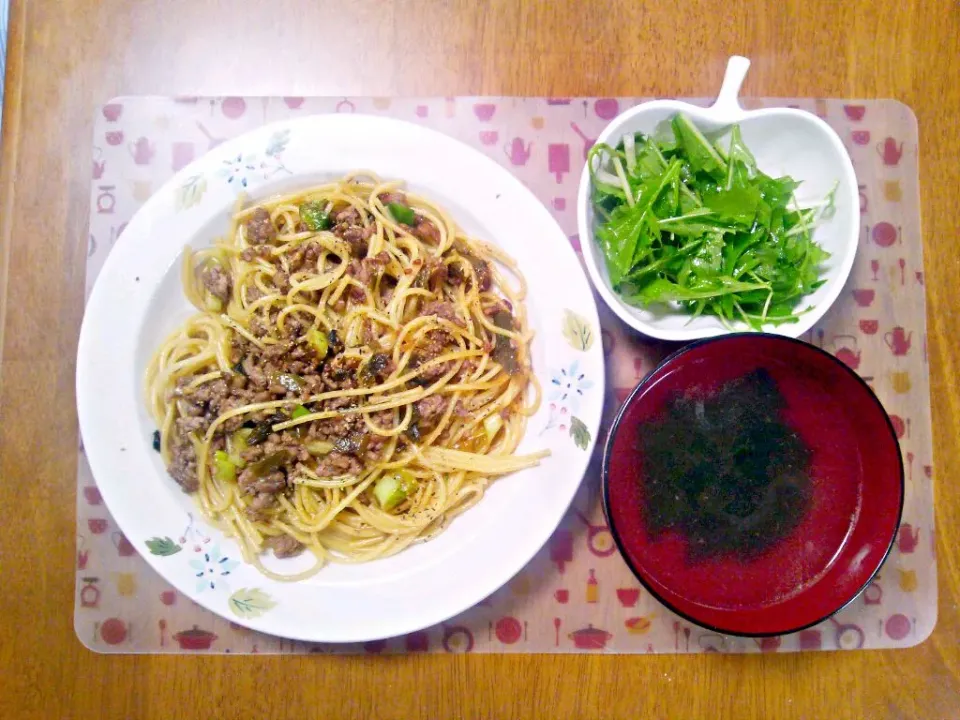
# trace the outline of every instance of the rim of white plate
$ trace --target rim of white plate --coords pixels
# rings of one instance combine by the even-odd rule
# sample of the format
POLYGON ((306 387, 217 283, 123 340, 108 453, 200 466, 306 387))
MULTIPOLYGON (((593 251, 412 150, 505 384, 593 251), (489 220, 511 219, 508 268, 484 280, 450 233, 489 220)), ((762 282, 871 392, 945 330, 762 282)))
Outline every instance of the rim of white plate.
POLYGON ((153 568, 185 595, 228 620, 263 632, 312 642, 359 642, 405 634, 439 623, 475 605, 515 576, 544 545, 564 515, 586 471, 599 427, 604 381, 599 322, 592 292, 568 239, 547 210, 521 182, 494 161, 456 139, 411 123, 372 116, 319 115, 264 126, 220 145, 176 174, 132 218, 103 266, 87 304, 78 346, 77 407, 86 455, 108 509, 127 538, 153 568), (538 467, 493 482, 482 502, 452 522, 442 535, 389 558, 358 566, 329 566, 311 579, 295 583, 273 582, 243 562, 208 591, 197 589, 197 564, 210 557, 240 557, 235 543, 188 515, 193 502, 170 481, 149 442, 152 426, 142 402, 141 379, 149 350, 190 313, 179 285, 177 263, 184 244, 205 245, 224 228, 237 193, 229 177, 234 159, 252 170, 245 191, 255 199, 362 168, 373 169, 383 178, 398 179, 442 205, 466 231, 502 245, 515 257, 529 284, 527 307, 532 327, 539 329, 534 341, 534 371, 547 393, 551 371, 576 367, 592 380, 576 411, 588 436, 582 449, 574 444, 572 431, 559 433, 549 423, 547 398, 528 426, 520 451, 549 447, 553 454, 538 467), (230 615, 232 596, 257 589, 277 604, 249 615, 230 615), (578 350, 561 329, 571 309, 596 340, 578 350), (169 538, 180 550, 168 555, 154 554, 145 543, 153 538, 169 538), (198 543, 207 534, 198 555, 179 537, 188 524, 198 543), (285 172, 259 180, 262 162, 278 162, 285 172), (509 514, 512 499, 523 503, 509 514))

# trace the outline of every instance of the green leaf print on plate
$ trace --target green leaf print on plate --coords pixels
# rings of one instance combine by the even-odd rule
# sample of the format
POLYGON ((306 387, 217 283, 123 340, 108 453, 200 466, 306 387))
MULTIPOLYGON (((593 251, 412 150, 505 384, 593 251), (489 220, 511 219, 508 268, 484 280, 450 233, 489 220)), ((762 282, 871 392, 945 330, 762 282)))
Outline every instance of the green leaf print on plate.
POLYGON ((161 537, 154 537, 147 540, 146 544, 151 554, 164 557, 173 555, 180 552, 182 547, 169 537, 159 538, 161 537))
POLYGON ((208 187, 205 178, 201 175, 194 175, 187 180, 178 189, 176 193, 176 206, 177 210, 185 210, 199 203, 208 187))
POLYGON ((583 421, 574 416, 571 419, 569 434, 573 439, 576 446, 582 450, 584 450, 588 447, 591 437, 589 430, 583 421))
POLYGON ((581 351, 587 351, 592 347, 594 340, 594 334, 587 321, 583 317, 568 309, 564 312, 564 318, 562 326, 562 334, 570 345, 575 349, 581 351))
POLYGON ((241 588, 232 594, 228 600, 228 604, 232 612, 240 618, 252 618, 260 616, 276 604, 267 593, 258 588, 241 588))

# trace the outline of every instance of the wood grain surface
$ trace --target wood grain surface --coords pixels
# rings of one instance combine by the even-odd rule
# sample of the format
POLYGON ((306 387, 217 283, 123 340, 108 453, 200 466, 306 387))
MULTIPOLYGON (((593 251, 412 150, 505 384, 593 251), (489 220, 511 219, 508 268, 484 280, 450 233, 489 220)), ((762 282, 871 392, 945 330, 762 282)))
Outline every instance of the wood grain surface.
POLYGON ((960 5, 954 0, 806 0, 698 2, 493 2, 226 0, 13 0, 0 171, 0 718, 363 717, 512 717, 960 718, 960 495, 952 485, 960 473, 960 386, 957 348, 960 335, 960 167, 957 150, 960 108, 960 5), (81 319, 94 106, 116 94, 413 95, 707 95, 717 90, 728 54, 746 54, 755 61, 743 92, 760 96, 894 97, 910 105, 918 116, 935 450, 940 598, 938 627, 930 640, 910 650, 749 656, 499 656, 295 657, 97 656, 80 646, 72 627, 77 426, 74 405, 75 348, 81 319))

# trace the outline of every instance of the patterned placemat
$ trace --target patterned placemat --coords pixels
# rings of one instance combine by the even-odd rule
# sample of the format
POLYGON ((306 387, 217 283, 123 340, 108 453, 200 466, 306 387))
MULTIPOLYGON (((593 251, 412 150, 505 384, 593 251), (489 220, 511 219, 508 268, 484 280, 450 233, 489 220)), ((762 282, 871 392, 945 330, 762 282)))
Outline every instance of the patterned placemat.
MULTIPOLYGON (((617 553, 599 502, 599 442, 594 461, 569 514, 546 547, 509 584, 471 610, 438 626, 403 637, 357 645, 311 645, 258 634, 211 614, 174 590, 139 557, 105 509, 81 448, 79 463, 75 628, 83 644, 102 652, 562 652, 745 652, 904 647, 923 641, 935 627, 937 603, 929 395, 919 206, 916 121, 910 109, 894 101, 801 100, 745 100, 748 106, 793 105, 819 114, 839 132, 851 154, 861 186, 862 241, 849 285, 830 313, 804 339, 829 350, 866 378, 891 414, 902 446, 908 476, 904 520, 895 548, 879 575, 860 597, 835 618, 795 635, 755 641, 716 635, 678 619, 641 588, 617 553)), ((452 135, 492 157, 524 181, 553 213, 577 250, 575 191, 587 150, 609 119, 642 98, 119 98, 98 109, 94 141, 89 248, 86 287, 88 294, 113 244, 139 206, 176 171, 222 141, 272 121, 311 113, 360 112, 407 119, 452 135)), ((663 346, 634 336, 599 301, 609 388, 605 426, 626 394, 664 356, 663 346)), ((202 553, 205 540, 190 526, 174 541, 187 553, 202 553)), ((561 411, 563 399, 547 398, 561 411)))

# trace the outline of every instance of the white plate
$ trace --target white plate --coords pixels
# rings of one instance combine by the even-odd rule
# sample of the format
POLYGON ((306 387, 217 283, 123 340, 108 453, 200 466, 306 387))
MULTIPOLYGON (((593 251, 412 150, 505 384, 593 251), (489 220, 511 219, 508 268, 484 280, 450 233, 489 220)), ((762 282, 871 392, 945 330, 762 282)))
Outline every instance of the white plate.
MULTIPOLYGON (((400 121, 364 116, 321 115, 267 126, 223 144, 179 173, 147 202, 128 225, 103 267, 86 309, 78 351, 77 390, 80 427, 90 465, 109 510, 133 546, 178 590, 214 612, 256 630, 307 641, 362 641, 400 635, 443 621, 484 599, 518 572, 550 537, 568 507, 586 469, 600 420, 604 378, 599 326, 592 293, 567 238, 543 206, 517 179, 484 155, 444 135, 400 121), (254 200, 333 178, 357 168, 371 169, 384 178, 405 180, 409 188, 440 203, 469 234, 497 243, 516 259, 529 284, 528 315, 536 333, 532 349, 534 370, 544 391, 544 404, 531 420, 518 453, 549 447, 552 454, 537 467, 496 480, 478 505, 452 522, 444 534, 390 558, 360 565, 330 565, 310 579, 296 583, 273 582, 240 560, 237 543, 202 522, 191 499, 170 479, 150 441, 155 428, 142 402, 142 376, 151 353, 166 335, 192 313, 180 286, 179 260, 184 244, 202 248, 224 231, 237 194, 244 189, 254 200)), ((269 566, 291 572, 308 565, 312 557, 270 561, 269 566)))

